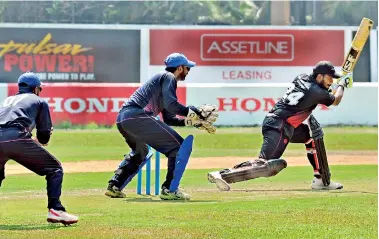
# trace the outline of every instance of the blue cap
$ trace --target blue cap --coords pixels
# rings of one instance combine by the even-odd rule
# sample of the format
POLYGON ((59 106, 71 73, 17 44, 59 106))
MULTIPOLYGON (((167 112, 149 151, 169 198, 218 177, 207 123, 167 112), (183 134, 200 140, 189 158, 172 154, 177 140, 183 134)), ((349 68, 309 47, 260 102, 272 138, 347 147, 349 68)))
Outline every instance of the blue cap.
POLYGON ((164 61, 166 67, 177 67, 182 65, 190 67, 194 67, 196 64, 195 62, 188 60, 186 56, 184 54, 178 53, 173 53, 169 55, 168 55, 164 61))
POLYGON ((23 83, 27 85, 28 87, 33 89, 37 87, 41 87, 42 84, 39 78, 35 73, 31 72, 25 72, 27 73, 23 73, 18 79, 18 84, 20 88, 20 84, 23 83))

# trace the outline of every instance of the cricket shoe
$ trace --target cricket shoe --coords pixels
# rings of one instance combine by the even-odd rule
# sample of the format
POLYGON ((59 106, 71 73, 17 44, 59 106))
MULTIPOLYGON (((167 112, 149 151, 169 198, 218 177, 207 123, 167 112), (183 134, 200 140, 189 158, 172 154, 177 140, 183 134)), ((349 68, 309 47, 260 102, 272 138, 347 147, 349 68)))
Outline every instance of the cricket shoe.
POLYGON ((108 185, 107 191, 105 193, 106 196, 113 198, 125 198, 126 196, 126 194, 122 192, 119 188, 115 186, 110 184, 111 185, 108 185))
POLYGON ((318 178, 314 177, 314 178, 311 185, 312 189, 317 190, 336 190, 344 188, 342 184, 331 181, 329 185, 327 186, 324 185, 321 178, 318 178))
POLYGON ((162 187, 161 194, 160 193, 160 198, 163 200, 190 200, 190 195, 186 193, 182 190, 180 189, 176 189, 178 190, 174 192, 170 192, 166 187, 162 187))
POLYGON ((48 213, 47 221, 51 223, 61 223, 65 225, 69 225, 74 224, 78 222, 78 216, 72 215, 64 211, 52 209, 50 209, 48 213))
POLYGON ((211 183, 215 183, 217 187, 220 191, 229 191, 231 187, 230 186, 225 180, 223 180, 219 171, 214 171, 216 172, 212 172, 208 173, 208 181, 211 183))

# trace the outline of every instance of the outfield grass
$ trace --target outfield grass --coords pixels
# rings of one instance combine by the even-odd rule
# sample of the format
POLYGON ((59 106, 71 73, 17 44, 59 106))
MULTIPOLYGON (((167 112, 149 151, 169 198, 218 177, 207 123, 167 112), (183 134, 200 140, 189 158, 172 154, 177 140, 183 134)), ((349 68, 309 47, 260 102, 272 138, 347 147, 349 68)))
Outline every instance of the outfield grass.
MULTIPOLYGON (((181 185, 193 196, 190 202, 164 202, 153 196, 136 196, 135 191, 135 181, 129 185, 130 190, 126 199, 110 199, 102 195, 111 173, 83 173, 65 174, 62 200, 70 212, 77 213, 80 217, 80 222, 72 228, 46 224, 46 195, 44 178, 33 175, 21 175, 7 176, 0 191, 0 211, 1 215, 0 238, 229 238, 377 238, 378 230, 377 165, 364 165, 360 166, 331 166, 334 179, 343 183, 345 187, 342 191, 320 192, 310 191, 311 167, 289 167, 275 177, 258 179, 238 184, 233 184, 233 190, 228 192, 220 192, 211 184, 206 181, 207 170, 187 170, 181 185)), ((162 171, 162 181, 166 172, 162 171)))
MULTIPOLYGON (((181 184, 192 196, 192 200, 188 202, 165 202, 154 196, 137 196, 134 190, 136 186, 134 179, 128 187, 128 197, 124 199, 110 199, 102 195, 112 173, 66 173, 64 179, 62 200, 69 211, 80 216, 80 223, 70 227, 46 224, 46 183, 44 178, 31 174, 7 176, 0 190, 0 238, 176 238, 317 238, 378 238, 378 165, 359 165, 349 166, 333 165, 331 168, 333 179, 344 184, 343 191, 310 191, 310 184, 313 173, 311 167, 288 167, 275 177, 258 179, 232 185, 232 192, 219 192, 214 185, 207 182, 206 175, 209 170, 187 170, 181 184)), ((68 131, 56 130, 47 149, 62 161, 118 159, 130 150, 116 130, 72 130, 68 131)), ((195 134, 193 157, 228 156, 256 156, 262 141, 260 128, 221 128, 216 135, 210 135, 195 129, 185 128, 177 129, 183 137, 189 134, 195 134)), ((352 128, 324 128, 327 151, 378 151, 378 132, 376 127, 352 128)), ((289 145, 287 154, 304 154, 304 145, 289 145)), ((164 179, 166 171, 161 169, 161 183, 164 179)))
MULTIPOLYGON (((56 130, 47 149, 58 158, 61 162, 73 161, 94 160, 119 159, 130 150, 121 135, 114 129, 108 130, 56 130)), ((175 128, 184 137, 192 133, 195 137, 194 146, 192 157, 241 156, 257 156, 262 142, 262 138, 260 128, 223 128, 219 129, 216 135, 211 135, 195 129, 187 128, 175 128)), ((378 151, 378 131, 377 127, 351 127, 349 128, 324 128, 325 134, 326 147, 328 151, 378 151)), ((285 154, 304 154, 304 145, 300 144, 290 144, 285 154)))

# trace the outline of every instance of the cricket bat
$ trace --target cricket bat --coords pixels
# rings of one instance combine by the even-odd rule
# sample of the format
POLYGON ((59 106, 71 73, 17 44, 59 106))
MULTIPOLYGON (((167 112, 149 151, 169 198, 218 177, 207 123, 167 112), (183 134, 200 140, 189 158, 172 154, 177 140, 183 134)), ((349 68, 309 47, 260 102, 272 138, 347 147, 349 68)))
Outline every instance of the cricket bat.
MULTIPOLYGON (((370 30, 372 29, 374 22, 370 19, 366 18, 362 18, 362 20, 359 27, 357 32, 351 44, 351 47, 347 55, 346 55, 342 64, 342 72, 341 72, 343 76, 353 71, 355 66, 358 61, 359 57, 370 34, 370 30)), ((339 81, 339 79, 334 79, 334 84, 337 84, 339 81)), ((333 89, 334 93, 335 89, 333 89)))
POLYGON ((357 32, 352 42, 350 50, 346 56, 343 62, 342 67, 342 75, 345 75, 352 72, 353 71, 356 64, 367 40, 370 34, 370 30, 372 29, 374 22, 370 19, 366 18, 362 18, 362 20, 359 27, 357 32))

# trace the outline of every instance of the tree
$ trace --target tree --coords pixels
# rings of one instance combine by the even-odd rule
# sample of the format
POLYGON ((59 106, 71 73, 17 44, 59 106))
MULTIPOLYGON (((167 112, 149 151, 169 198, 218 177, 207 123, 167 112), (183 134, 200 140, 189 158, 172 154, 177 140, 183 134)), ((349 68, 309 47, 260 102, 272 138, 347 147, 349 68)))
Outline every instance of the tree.
POLYGON ((362 17, 367 17, 371 19, 377 23, 378 21, 378 2, 370 1, 337 1, 333 2, 325 1, 323 3, 323 15, 321 21, 316 21, 324 25, 336 25, 355 26, 360 23, 362 17))
MULTIPOLYGON (((201 1, 187 0, 185 1, 36 1, 32 2, 26 1, 21 2, 5 1, 0 1, 0 22, 57 23, 125 24, 179 24, 192 25, 196 24, 209 25, 221 24, 228 25, 270 25, 270 14, 271 0, 256 1, 252 0, 228 1, 201 1)), ((295 24, 317 25, 356 26, 363 16, 371 18, 376 22, 378 21, 378 3, 373 1, 305 1, 303 5, 296 1, 292 1, 293 5, 299 6, 292 14, 295 24), (307 21, 303 21, 305 12, 307 21)))

